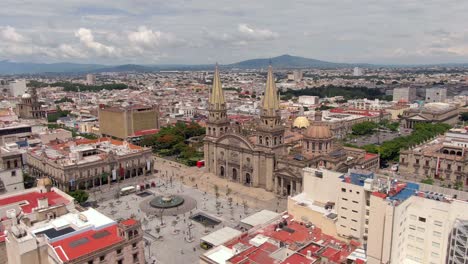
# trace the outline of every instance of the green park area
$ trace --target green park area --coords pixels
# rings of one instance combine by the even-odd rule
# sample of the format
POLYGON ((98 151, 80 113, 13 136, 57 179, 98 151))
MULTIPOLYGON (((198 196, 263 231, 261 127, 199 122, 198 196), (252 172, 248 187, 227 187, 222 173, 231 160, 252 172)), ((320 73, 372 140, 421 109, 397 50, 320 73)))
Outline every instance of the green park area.
POLYGON ((144 137, 141 143, 142 146, 152 147, 155 154, 159 156, 173 158, 180 162, 189 166, 194 166, 198 160, 202 160, 204 156, 202 151, 198 151, 197 147, 188 143, 188 139, 205 135, 205 129, 195 122, 188 124, 181 122, 179 122, 174 125, 163 127, 157 134, 144 137))
POLYGON ((426 123, 428 124, 422 123, 416 125, 413 131, 410 135, 395 138, 395 139, 383 142, 380 146, 373 144, 365 145, 361 147, 356 146, 351 144, 344 144, 348 146, 365 149, 367 152, 380 154, 381 162, 398 161, 400 152, 400 150, 409 148, 415 146, 433 138, 439 135, 444 133, 450 129, 450 125, 441 123, 434 124, 426 123))

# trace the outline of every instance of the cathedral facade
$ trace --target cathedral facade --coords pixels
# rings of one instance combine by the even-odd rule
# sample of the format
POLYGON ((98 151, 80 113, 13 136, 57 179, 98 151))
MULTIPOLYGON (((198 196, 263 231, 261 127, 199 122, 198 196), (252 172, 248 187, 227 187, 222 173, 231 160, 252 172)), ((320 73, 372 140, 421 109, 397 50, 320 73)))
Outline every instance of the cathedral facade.
POLYGON ((220 177, 251 186, 263 188, 269 191, 274 191, 275 186, 274 181, 274 170, 277 156, 283 154, 284 150, 284 128, 281 124, 279 109, 279 100, 271 65, 268 71, 266 88, 261 108, 260 123, 254 133, 250 134, 245 134, 234 126, 231 125, 227 116, 227 107, 223 91, 218 68, 215 70, 212 89, 209 100, 208 119, 204 144, 205 164, 208 171, 220 177))
MULTIPOLYGON (((230 123, 227 114, 227 106, 223 91, 218 66, 215 70, 212 89, 210 94, 208 110, 208 117, 204 142, 205 165, 208 171, 222 178, 249 186, 262 188, 280 195, 292 195, 302 192, 302 169, 306 167, 322 167, 332 170, 346 172, 349 168, 376 169, 379 163, 379 156, 375 154, 370 154, 361 149, 349 148, 335 144, 334 139, 329 127, 324 125, 312 125, 302 132, 302 138, 300 146, 292 146, 285 135, 286 128, 280 119, 279 98, 271 65, 268 70, 264 96, 261 103, 259 120, 253 131, 244 131, 238 126, 230 123)), ((315 121, 320 121, 321 116, 319 112, 315 117, 315 121)))

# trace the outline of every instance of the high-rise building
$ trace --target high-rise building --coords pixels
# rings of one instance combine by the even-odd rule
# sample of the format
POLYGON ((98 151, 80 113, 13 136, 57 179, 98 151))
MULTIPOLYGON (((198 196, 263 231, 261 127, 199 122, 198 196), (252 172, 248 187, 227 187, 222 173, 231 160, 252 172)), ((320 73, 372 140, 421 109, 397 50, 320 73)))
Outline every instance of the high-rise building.
POLYGON ((26 80, 22 79, 17 79, 19 80, 16 80, 9 82, 9 87, 11 96, 16 97, 23 95, 25 93, 27 89, 26 84, 26 80))
POLYGON ((394 88, 393 93, 393 101, 400 102, 411 102, 415 100, 416 98, 416 89, 411 87, 404 87, 400 88, 394 88))
POLYGON ((427 103, 440 102, 444 102, 446 101, 447 93, 447 89, 445 88, 427 88, 426 91, 425 102, 427 103))
POLYGON ((363 69, 358 67, 354 67, 353 72, 353 76, 354 76, 358 77, 363 75, 363 69))
POLYGON ((129 106, 101 106, 99 109, 99 119, 100 133, 104 136, 109 136, 124 140, 128 140, 134 143, 138 143, 141 139, 141 135, 147 132, 153 132, 154 135, 159 128, 159 110, 158 106, 127 105, 129 106))
POLYGON ((86 84, 89 85, 95 85, 96 83, 96 79, 95 75, 91 74, 87 74, 86 77, 86 84))

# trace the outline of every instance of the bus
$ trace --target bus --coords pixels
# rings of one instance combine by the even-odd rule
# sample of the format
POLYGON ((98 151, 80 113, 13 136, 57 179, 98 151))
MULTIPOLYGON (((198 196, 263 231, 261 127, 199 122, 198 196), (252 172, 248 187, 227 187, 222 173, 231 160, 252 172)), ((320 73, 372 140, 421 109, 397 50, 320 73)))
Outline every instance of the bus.
POLYGON ((133 193, 135 193, 136 192, 136 188, 133 186, 127 186, 129 187, 125 187, 120 190, 120 195, 122 196, 127 195, 133 193))

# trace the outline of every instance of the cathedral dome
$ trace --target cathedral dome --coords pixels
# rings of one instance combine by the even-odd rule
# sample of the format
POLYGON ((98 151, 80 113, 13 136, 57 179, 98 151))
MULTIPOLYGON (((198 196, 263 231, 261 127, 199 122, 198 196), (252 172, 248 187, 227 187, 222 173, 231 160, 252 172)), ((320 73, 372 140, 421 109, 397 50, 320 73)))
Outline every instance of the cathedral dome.
POLYGON ((307 128, 304 136, 311 139, 328 139, 332 138, 332 134, 328 126, 324 125, 313 125, 307 128))
POLYGON ((300 116, 296 118, 293 123, 293 127, 298 128, 306 128, 310 126, 310 124, 309 120, 305 117, 304 116, 300 116))
POLYGON ((31 98, 31 95, 27 93, 24 93, 22 96, 23 99, 27 99, 31 98))

